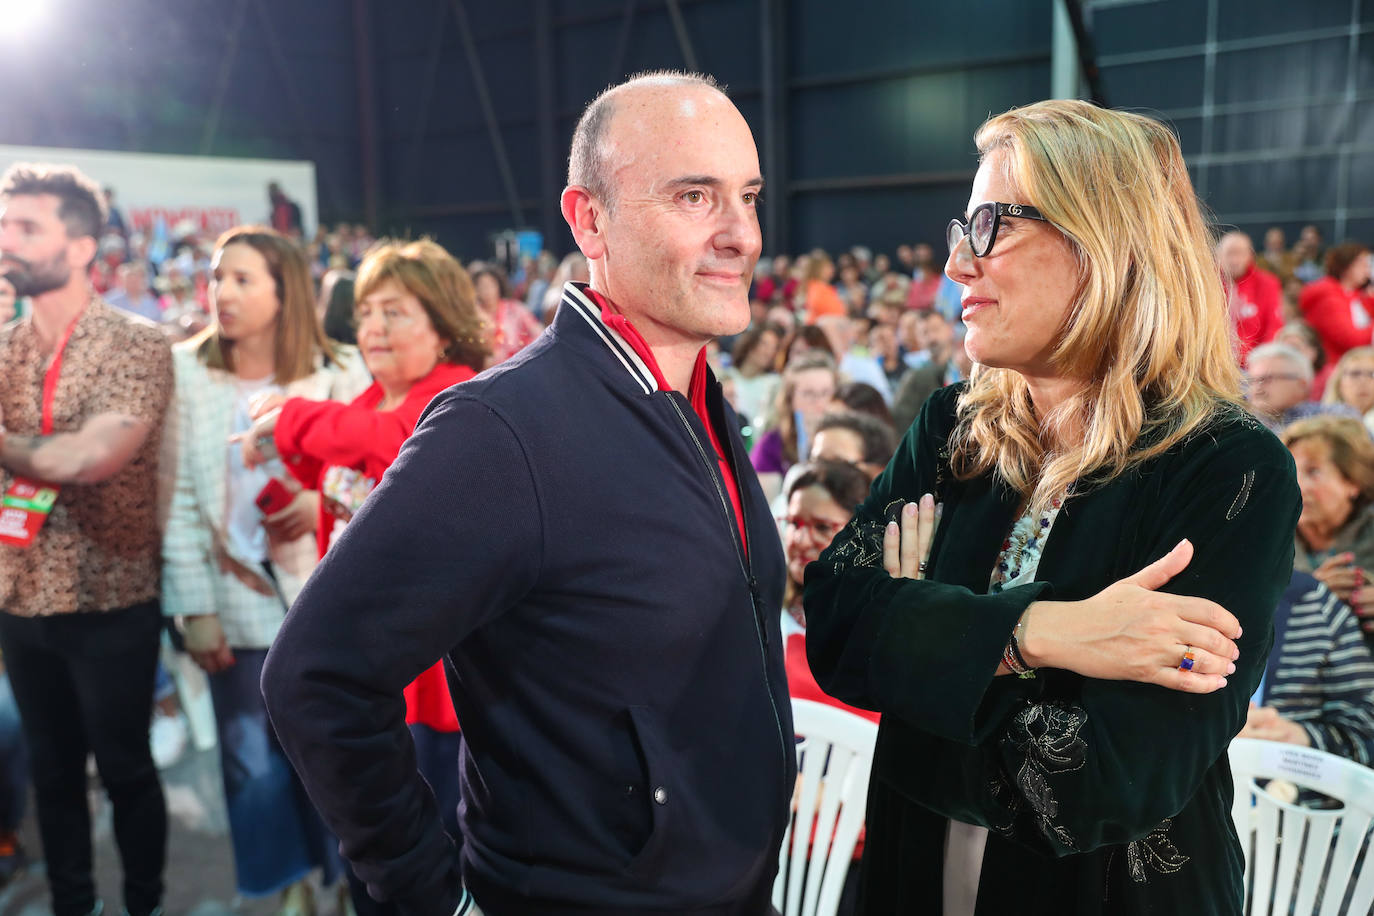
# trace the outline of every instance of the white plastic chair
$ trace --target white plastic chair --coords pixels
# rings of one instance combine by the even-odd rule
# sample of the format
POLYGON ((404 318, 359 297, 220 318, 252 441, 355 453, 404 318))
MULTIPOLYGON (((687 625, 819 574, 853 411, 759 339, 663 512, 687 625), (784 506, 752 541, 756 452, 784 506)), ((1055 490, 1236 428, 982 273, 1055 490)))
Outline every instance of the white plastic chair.
POLYGON ((794 812, 781 848, 778 874, 773 889, 773 903, 784 916, 832 916, 836 912, 843 886, 864 819, 873 751, 878 729, 876 724, 842 709, 812 701, 792 699, 795 731, 798 737, 799 787, 794 797, 794 812))
POLYGON ((1361 850, 1367 846, 1374 814, 1374 770, 1329 753, 1296 745, 1238 738, 1230 744, 1229 757, 1235 784, 1233 815, 1245 857, 1246 915, 1259 916, 1367 914, 1374 905, 1374 850, 1367 851, 1361 862, 1361 850), (1342 803, 1342 809, 1322 810, 1285 803, 1257 786, 1255 779, 1288 781, 1300 788, 1314 790, 1342 803))

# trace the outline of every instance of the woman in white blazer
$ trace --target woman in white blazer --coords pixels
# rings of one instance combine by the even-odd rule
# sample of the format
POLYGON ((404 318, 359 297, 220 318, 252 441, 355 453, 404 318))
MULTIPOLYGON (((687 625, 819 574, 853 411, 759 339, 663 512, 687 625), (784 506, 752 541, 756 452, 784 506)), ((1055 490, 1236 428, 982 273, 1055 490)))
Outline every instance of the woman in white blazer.
POLYGON ((240 227, 223 234, 216 246, 210 290, 213 321, 205 331, 173 349, 176 385, 176 475, 164 544, 164 613, 178 618, 190 655, 210 675, 239 893, 250 898, 282 893, 282 916, 308 916, 313 910, 306 876, 321 867, 326 885, 334 882, 343 867, 335 845, 280 749, 261 698, 259 679, 264 659, 290 605, 316 562, 315 530, 319 494, 296 486, 279 459, 248 469, 232 436, 250 429, 254 400, 273 394, 349 401, 371 383, 357 350, 326 339, 315 313, 309 270, 302 250, 284 236, 263 227, 240 227), (265 513, 259 506, 261 495, 276 490, 278 506, 265 513))

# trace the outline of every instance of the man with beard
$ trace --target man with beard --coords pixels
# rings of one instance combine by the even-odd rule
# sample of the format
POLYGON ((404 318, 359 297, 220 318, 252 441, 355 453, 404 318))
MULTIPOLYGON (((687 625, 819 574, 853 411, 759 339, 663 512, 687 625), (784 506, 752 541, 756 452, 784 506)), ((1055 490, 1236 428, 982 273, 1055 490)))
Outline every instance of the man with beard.
POLYGON ((111 803, 124 877, 124 911, 132 916, 160 913, 167 826, 164 797, 149 746, 149 727, 161 624, 158 590, 160 545, 157 505, 158 452, 173 380, 169 344, 152 324, 114 310, 94 295, 86 280, 104 218, 98 187, 75 169, 20 164, 0 178, 0 273, 32 304, 31 314, 0 330, 0 598, 0 644, 31 754, 39 825, 55 916, 99 915, 104 905, 95 897, 85 764, 92 752, 111 803))
POLYGON ((590 267, 590 284, 569 284, 549 332, 503 365, 437 396, 403 451, 303 590, 272 647, 263 676, 264 694, 283 746, 372 896, 419 916, 469 914, 473 899, 490 914, 761 916, 766 913, 795 777, 795 749, 779 627, 785 568, 775 524, 703 348, 712 337, 742 332, 750 319, 748 288, 761 247, 757 203, 763 180, 749 126, 730 100, 707 77, 659 73, 633 78, 592 101, 574 132, 562 213, 590 267), (450 664, 453 700, 463 728, 460 864, 416 765, 401 695, 406 683, 442 656, 450 664))

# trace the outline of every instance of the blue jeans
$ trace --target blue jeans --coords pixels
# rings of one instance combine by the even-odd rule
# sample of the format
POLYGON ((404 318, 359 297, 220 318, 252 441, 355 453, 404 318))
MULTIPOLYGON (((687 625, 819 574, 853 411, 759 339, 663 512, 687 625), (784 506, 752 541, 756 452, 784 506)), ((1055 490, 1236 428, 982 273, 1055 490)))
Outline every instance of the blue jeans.
POLYGON ((322 868, 324 884, 332 884, 342 872, 342 861, 337 850, 337 842, 318 814, 280 746, 268 717, 259 685, 266 649, 234 649, 235 664, 226 670, 208 677, 215 710, 227 809, 239 892, 245 896, 258 897, 274 894, 309 874, 314 868, 322 868))

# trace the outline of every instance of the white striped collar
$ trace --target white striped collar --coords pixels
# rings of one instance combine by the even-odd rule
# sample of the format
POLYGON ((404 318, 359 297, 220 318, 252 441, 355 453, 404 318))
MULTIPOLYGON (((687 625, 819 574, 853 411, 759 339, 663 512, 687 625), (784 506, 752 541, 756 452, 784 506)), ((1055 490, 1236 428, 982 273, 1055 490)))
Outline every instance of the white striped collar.
POLYGON ((659 387, 653 373, 642 359, 621 335, 602 321, 600 308, 584 291, 585 284, 568 282, 563 289, 562 303, 569 307, 587 323, 646 394, 658 391, 659 387))

